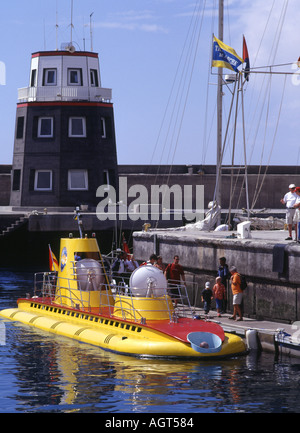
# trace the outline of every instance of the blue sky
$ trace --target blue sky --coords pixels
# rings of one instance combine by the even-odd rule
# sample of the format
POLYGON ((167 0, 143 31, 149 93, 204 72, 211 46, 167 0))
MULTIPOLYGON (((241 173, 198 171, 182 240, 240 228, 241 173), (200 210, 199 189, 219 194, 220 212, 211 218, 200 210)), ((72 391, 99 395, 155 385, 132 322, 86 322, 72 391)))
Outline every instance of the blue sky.
MULTIPOLYGON (((102 86, 112 88, 119 164, 216 164, 216 119, 215 115, 217 70, 210 68, 210 58, 212 33, 217 34, 218 0, 73 0, 73 43, 77 49, 91 50, 89 16, 93 11, 93 49, 99 52, 102 86)), ((12 160, 17 96, 17 89, 28 86, 31 53, 40 50, 51 50, 56 48, 56 11, 58 26, 58 46, 70 40, 70 10, 71 0, 13 0, 2 2, 0 21, 0 60, 6 69, 6 85, 0 85, 0 106, 1 153, 0 164, 10 164, 12 160)), ((294 165, 299 163, 299 141, 300 77, 289 75, 253 75, 245 88, 245 117, 247 148, 247 160, 248 164, 294 165)), ((284 63, 288 65, 273 70, 293 73, 292 63, 297 61, 300 55, 300 34, 299 29, 300 15, 299 0, 225 0, 225 30, 224 41, 242 55, 242 38, 245 33, 252 66, 267 66, 284 63)), ((239 110, 235 157, 235 164, 243 163, 243 153, 241 123, 241 110, 239 110)), ((224 164, 231 163, 232 129, 230 125, 230 137, 224 157, 224 164)), ((224 89, 224 119, 228 113, 231 100, 230 90, 224 89)))

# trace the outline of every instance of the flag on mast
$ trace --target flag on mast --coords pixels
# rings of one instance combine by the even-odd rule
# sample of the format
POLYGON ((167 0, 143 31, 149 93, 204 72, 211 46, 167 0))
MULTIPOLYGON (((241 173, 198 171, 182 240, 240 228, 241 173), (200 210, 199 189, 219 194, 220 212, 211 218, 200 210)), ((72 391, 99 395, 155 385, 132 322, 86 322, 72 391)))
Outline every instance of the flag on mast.
POLYGON ((49 246, 49 265, 50 271, 58 271, 58 267, 59 267, 58 261, 56 257, 52 251, 51 248, 50 243, 49 246))
POLYGON ((246 64, 245 68, 244 69, 244 76, 246 81, 249 81, 250 69, 250 62, 249 57, 248 50, 245 38, 245 36, 243 36, 243 59, 246 64))
POLYGON ((130 250, 125 238, 124 233, 122 233, 123 249, 124 252, 128 254, 130 254, 130 250))
POLYGON ((238 55, 234 49, 225 44, 214 36, 213 41, 213 47, 212 66, 215 67, 225 68, 230 69, 238 73, 239 72, 238 67, 243 63, 243 59, 240 57, 238 55))

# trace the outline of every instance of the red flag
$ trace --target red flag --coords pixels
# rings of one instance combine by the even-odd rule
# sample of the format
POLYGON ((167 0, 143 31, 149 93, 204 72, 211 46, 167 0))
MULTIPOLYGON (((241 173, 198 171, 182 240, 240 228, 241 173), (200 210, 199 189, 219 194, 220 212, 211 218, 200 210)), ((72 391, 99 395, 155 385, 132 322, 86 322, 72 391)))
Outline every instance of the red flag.
POLYGON ((52 251, 50 245, 49 246, 49 265, 50 271, 58 271, 58 267, 59 267, 58 261, 52 251))
POLYGON ((130 254, 130 251, 124 235, 124 233, 122 233, 123 239, 122 238, 123 242, 123 251, 128 254, 130 254))
POLYGON ((243 59, 246 64, 245 68, 244 69, 244 76, 247 81, 249 81, 250 69, 250 62, 249 57, 248 50, 245 38, 243 35, 243 59))

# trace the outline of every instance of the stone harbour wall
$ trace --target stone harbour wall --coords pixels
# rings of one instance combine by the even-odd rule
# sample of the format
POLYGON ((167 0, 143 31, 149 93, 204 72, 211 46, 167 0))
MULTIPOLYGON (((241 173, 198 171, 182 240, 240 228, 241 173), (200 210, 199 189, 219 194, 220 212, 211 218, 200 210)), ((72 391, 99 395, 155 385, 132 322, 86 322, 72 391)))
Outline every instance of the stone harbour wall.
MULTIPOLYGON (((244 274, 247 279, 248 286, 244 294, 243 306, 245 315, 252 318, 291 323, 300 319, 300 246, 295 243, 279 244, 276 240, 260 239, 240 239, 216 238, 209 234, 178 232, 152 231, 154 232, 134 232, 133 237, 133 245, 134 255, 137 260, 147 260, 153 252, 162 256, 164 263, 171 263, 175 254, 179 255, 181 264, 185 270, 189 294, 192 304, 198 307, 202 307, 201 298, 201 292, 206 281, 210 281, 213 286, 220 257, 225 256, 229 266, 235 265, 240 273, 244 274)), ((228 287, 228 302, 227 311, 232 311, 232 297, 230 287, 228 287)))

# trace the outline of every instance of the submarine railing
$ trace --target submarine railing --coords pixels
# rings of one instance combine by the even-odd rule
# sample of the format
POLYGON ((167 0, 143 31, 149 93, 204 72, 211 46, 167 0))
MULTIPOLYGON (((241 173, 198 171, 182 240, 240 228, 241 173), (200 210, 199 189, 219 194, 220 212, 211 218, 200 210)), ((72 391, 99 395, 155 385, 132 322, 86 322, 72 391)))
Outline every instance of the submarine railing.
POLYGON ((92 291, 86 291, 80 290, 80 282, 76 281, 76 289, 73 284, 75 280, 62 277, 58 278, 55 272, 48 272, 44 273, 36 273, 34 279, 34 293, 35 297, 41 297, 54 304, 66 307, 67 306, 77 309, 92 312, 98 314, 105 314, 114 315, 114 305, 118 301, 118 311, 119 309, 124 320, 131 316, 133 321, 140 322, 147 313, 155 311, 156 313, 160 312, 167 313, 171 322, 177 321, 177 317, 186 315, 187 312, 193 316, 193 307, 191 306, 186 286, 184 285, 171 285, 164 289, 154 287, 150 287, 152 296, 143 297, 145 302, 150 301, 157 297, 165 300, 166 309, 156 310, 144 308, 139 310, 134 306, 134 302, 138 297, 134 295, 129 287, 125 284, 101 284, 101 305, 96 309, 90 307, 90 299, 92 291), (171 309, 169 304, 170 298, 176 309, 171 309), (113 295, 114 300, 114 304, 112 305, 109 298, 113 295), (159 290, 160 296, 154 294, 159 290), (110 290, 113 287, 112 295, 110 290), (85 298, 82 297, 85 292, 85 298))

